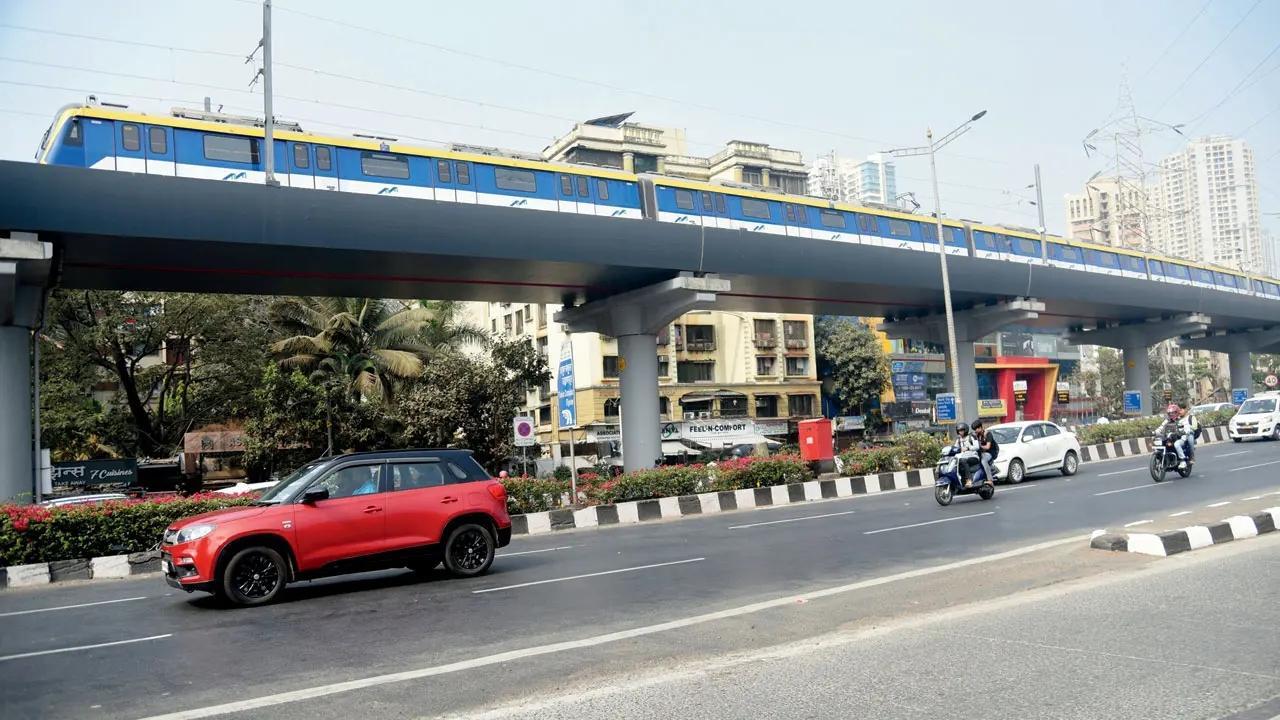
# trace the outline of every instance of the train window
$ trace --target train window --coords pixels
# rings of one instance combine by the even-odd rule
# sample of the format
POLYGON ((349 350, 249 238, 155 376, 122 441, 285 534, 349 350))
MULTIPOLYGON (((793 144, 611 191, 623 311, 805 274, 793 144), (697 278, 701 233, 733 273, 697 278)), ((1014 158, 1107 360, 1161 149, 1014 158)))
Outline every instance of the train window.
POLYGON ((797 205, 794 208, 795 221, 799 224, 804 224, 808 222, 805 206, 797 205))
POLYGON ((255 164, 259 162, 259 147, 257 139, 213 134, 206 134, 203 141, 205 159, 227 162, 250 163, 255 164))
POLYGON ((529 171, 506 168, 495 168, 495 183, 498 188, 526 192, 533 192, 537 191, 535 174, 529 171))
POLYGON ((711 212, 713 207, 711 192, 705 192, 705 191, 701 193, 702 209, 707 212, 711 212))
POLYGON ((81 146, 83 143, 82 129, 78 118, 73 118, 69 124, 66 137, 65 144, 69 146, 81 146))
POLYGON ((127 151, 139 151, 141 147, 140 133, 139 126, 135 124, 123 124, 121 128, 122 148, 127 151))
POLYGON ((167 152, 167 135, 165 129, 160 127, 150 127, 148 131, 149 147, 149 151, 153 154, 162 155, 167 152))
POLYGON ((408 159, 403 156, 384 153, 361 152, 361 170, 364 175, 375 177, 398 179, 408 179, 410 175, 408 159))
POLYGON ((1211 271, 1196 268, 1194 279, 1199 282, 1209 284, 1213 284, 1213 277, 1211 271))
POLYGON ((1104 267, 1115 269, 1119 267, 1119 262, 1117 254, 1109 252, 1097 252, 1099 263, 1104 267))
POLYGON ((742 198, 743 214, 748 217, 763 219, 769 219, 770 215, 768 203, 764 201, 746 198, 742 198))
POLYGON ((604 180, 597 180, 597 199, 603 201, 609 199, 608 183, 604 180))
POLYGON ((330 148, 326 147, 315 147, 316 161, 316 165, 317 169, 327 171, 332 168, 332 158, 330 148))
POLYGON ((786 217, 788 221, 793 222, 796 220, 795 213, 795 206, 789 204, 785 204, 786 213, 786 217))
POLYGON ((455 166, 457 183, 461 185, 470 185, 470 179, 469 175, 470 167, 468 162, 458 161, 455 166))
POLYGON ((1122 261, 1125 269, 1135 272, 1145 272, 1145 268, 1143 259, 1138 257, 1125 255, 1127 256, 1122 256, 1122 261))
POLYGON ((563 196, 570 197, 573 195, 572 178, 567 175, 561 175, 560 179, 561 191, 563 196))
POLYGON ((966 246, 966 237, 964 228, 950 228, 951 232, 951 238, 948 244, 955 246, 962 247, 966 246))
POLYGON ((1188 267, 1173 263, 1166 263, 1166 274, 1167 276, 1182 280, 1191 280, 1190 271, 1188 267))
POLYGON ((445 160, 437 160, 437 169, 439 182, 446 183, 451 182, 451 175, 449 161, 445 160))
POLYGON ((1162 261, 1150 260, 1149 263, 1150 270, 1153 275, 1158 275, 1163 276, 1165 272, 1162 261))
POLYGON ((911 234, 910 229, 910 224, 905 221, 894 219, 889 219, 889 234, 894 237, 909 238, 911 234))
POLYGON ((1016 241, 1019 254, 1031 257, 1039 257, 1040 253, 1040 245, 1038 241, 1021 238, 1017 238, 1010 241, 1016 241))
POLYGON ((581 176, 577 176, 577 193, 579 197, 585 197, 589 198, 589 189, 588 178, 581 176))
POLYGON ((296 168, 303 169, 309 168, 309 159, 308 146, 300 143, 294 143, 294 163, 296 168))
POLYGON ((935 242, 937 241, 937 228, 936 224, 923 222, 919 223, 922 236, 926 241, 935 242))
POLYGON ((823 210, 819 212, 822 225, 826 227, 844 229, 846 226, 845 216, 841 213, 835 211, 823 210))
POLYGON ((693 193, 689 191, 676 189, 675 192, 675 197, 676 205, 679 209, 692 210, 694 207, 693 193))
POLYGON ((716 212, 720 214, 727 214, 725 195, 717 193, 715 197, 716 212))
POLYGON ((867 215, 860 214, 857 215, 858 225, 862 232, 871 233, 878 233, 879 231, 877 219, 875 217, 867 215))

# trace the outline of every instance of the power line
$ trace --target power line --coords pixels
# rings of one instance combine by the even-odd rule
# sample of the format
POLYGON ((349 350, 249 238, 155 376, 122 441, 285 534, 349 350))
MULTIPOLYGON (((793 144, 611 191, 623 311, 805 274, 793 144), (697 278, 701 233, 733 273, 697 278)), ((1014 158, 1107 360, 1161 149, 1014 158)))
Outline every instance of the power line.
POLYGON ((1280 104, 1265 113, 1246 128, 1233 136, 1237 137, 1242 137, 1263 121, 1280 110, 1280 104))
POLYGON ((1247 73, 1241 79, 1225 96, 1214 105, 1187 123, 1187 125, 1194 125, 1215 111, 1241 91, 1254 84, 1264 76, 1280 68, 1280 64, 1250 81, 1250 77, 1254 75, 1264 64, 1280 51, 1280 43, 1278 43, 1264 58, 1247 73))
POLYGON ((37 28, 6 23, 0 23, 0 28, 10 29, 34 33, 53 35, 75 39, 92 40, 117 44, 155 49, 232 58, 242 60, 243 56, 239 54, 220 51, 179 47, 133 40, 123 40, 106 37, 76 33, 45 28, 37 28))
POLYGON ((1146 71, 1142 75, 1138 80, 1144 80, 1155 69, 1168 53, 1194 25, 1205 12, 1214 0, 1206 0, 1199 10, 1157 57, 1146 71))
POLYGON ((100 93, 123 97, 127 97, 162 102, 181 102, 196 105, 203 101, 195 100, 180 98, 147 95, 134 93, 108 92, 97 89, 83 88, 53 85, 41 83, 33 83, 0 79, 0 84, 4 84, 25 87, 91 94, 100 93))
POLYGON ((1263 0, 1255 0, 1255 2, 1198 64, 1192 69, 1177 87, 1160 105, 1156 110, 1157 114, 1188 84, 1191 79, 1226 42, 1260 4, 1263 0))

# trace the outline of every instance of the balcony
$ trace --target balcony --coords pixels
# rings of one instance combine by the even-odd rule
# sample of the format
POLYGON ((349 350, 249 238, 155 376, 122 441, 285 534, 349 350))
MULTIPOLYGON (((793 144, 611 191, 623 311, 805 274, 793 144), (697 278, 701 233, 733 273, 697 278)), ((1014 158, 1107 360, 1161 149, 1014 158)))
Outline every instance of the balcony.
POLYGON ((807 339, 788 338, 785 342, 785 346, 787 350, 806 349, 809 347, 809 343, 807 339))
POLYGON ((684 348, 689 352, 697 352, 701 353, 712 352, 716 351, 716 345, 715 340, 691 339, 686 341, 684 348))
POLYGON ((756 335, 754 341, 757 348, 775 348, 777 345, 777 341, 775 337, 770 335, 756 335))
POLYGON ((631 125, 624 125, 623 129, 624 141, 629 144, 640 144, 661 147, 665 146, 662 130, 657 129, 631 125))

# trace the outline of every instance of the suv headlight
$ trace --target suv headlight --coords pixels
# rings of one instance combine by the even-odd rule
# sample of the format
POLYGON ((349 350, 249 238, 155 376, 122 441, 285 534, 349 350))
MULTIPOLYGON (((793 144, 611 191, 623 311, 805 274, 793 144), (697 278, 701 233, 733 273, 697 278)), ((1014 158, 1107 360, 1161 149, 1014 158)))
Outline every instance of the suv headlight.
POLYGON ((176 540, 175 544, 180 544, 199 539, 206 536, 214 530, 215 526, 212 524, 196 524, 181 529, 177 534, 176 540))

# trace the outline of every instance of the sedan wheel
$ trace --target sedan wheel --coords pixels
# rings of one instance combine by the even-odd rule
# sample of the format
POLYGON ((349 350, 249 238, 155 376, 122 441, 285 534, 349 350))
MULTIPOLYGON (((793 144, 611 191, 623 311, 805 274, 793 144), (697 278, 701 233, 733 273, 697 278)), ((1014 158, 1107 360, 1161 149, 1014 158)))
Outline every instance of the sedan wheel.
POLYGON ((1067 476, 1073 476, 1078 470, 1079 461, 1078 457, 1074 451, 1068 451, 1065 457, 1061 470, 1062 475, 1067 476))
POLYGON ((1016 458, 1010 461, 1007 477, 1009 482, 1013 484, 1021 483, 1025 478, 1025 466, 1020 459, 1016 458))

